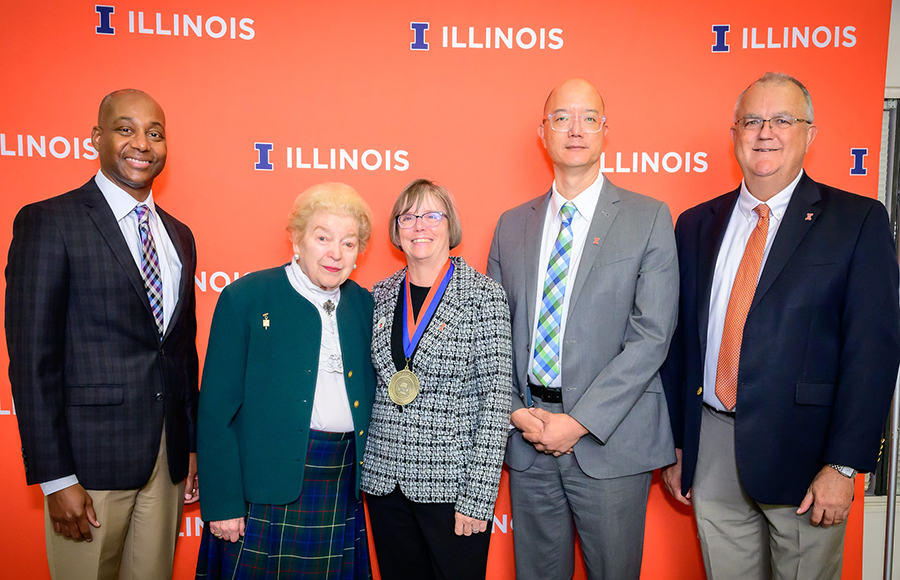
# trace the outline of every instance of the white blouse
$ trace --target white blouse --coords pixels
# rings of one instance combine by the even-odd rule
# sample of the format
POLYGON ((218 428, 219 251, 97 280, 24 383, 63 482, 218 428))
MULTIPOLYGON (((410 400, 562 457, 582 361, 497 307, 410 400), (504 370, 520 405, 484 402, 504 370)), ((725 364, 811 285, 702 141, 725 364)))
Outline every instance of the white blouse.
POLYGON ((291 285, 298 293, 315 306, 321 317, 322 328, 317 379, 310 428, 315 430, 333 432, 354 432, 354 424, 343 375, 343 365, 336 316, 336 310, 340 300, 340 289, 326 291, 312 283, 296 262, 292 261, 286 270, 291 285))

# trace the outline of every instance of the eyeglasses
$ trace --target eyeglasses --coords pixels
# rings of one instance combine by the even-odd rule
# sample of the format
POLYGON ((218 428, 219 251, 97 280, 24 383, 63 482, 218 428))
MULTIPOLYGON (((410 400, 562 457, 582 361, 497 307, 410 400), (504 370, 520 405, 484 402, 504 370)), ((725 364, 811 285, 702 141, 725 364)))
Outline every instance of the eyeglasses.
POLYGON ((576 120, 581 120, 581 130, 586 133, 597 133, 601 131, 606 121, 606 116, 586 115, 583 116, 566 113, 555 113, 547 115, 551 130, 559 132, 567 132, 571 130, 576 120))
POLYGON ((767 119, 763 119, 751 117, 745 117, 735 122, 735 125, 740 127, 744 131, 748 133, 753 134, 760 132, 767 121, 772 131, 785 131, 791 128, 795 123, 802 122, 810 124, 812 121, 793 117, 786 115, 780 115, 767 119))
POLYGON ((425 226, 430 228, 437 227, 445 216, 447 215, 442 212, 437 211, 433 211, 419 215, 407 213, 397 216, 396 220, 399 227, 403 229, 409 229, 415 226, 417 219, 421 218, 425 226))

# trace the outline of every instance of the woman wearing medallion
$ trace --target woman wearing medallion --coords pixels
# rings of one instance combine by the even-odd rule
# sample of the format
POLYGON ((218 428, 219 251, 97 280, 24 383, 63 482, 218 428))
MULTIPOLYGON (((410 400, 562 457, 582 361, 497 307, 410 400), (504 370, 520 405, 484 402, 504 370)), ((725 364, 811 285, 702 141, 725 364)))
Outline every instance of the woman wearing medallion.
POLYGON ((405 255, 408 266, 374 286, 375 307, 372 351, 378 382, 360 483, 366 494, 379 568, 384 580, 415 578, 465 580, 485 577, 491 526, 509 425, 512 354, 508 303, 500 285, 476 271, 461 258, 449 258, 449 251, 461 242, 461 229, 454 201, 447 189, 421 178, 410 183, 395 202, 390 219, 390 239, 405 255))
POLYGON ((197 578, 354 580, 370 578, 364 514, 358 484, 375 386, 370 350, 373 304, 370 293, 347 279, 371 234, 371 212, 360 196, 345 184, 328 183, 311 187, 295 200, 287 226, 295 253, 290 264, 249 274, 226 287, 219 297, 212 324, 202 382, 198 426, 198 459, 204 482, 201 510, 205 525, 197 568, 197 578))

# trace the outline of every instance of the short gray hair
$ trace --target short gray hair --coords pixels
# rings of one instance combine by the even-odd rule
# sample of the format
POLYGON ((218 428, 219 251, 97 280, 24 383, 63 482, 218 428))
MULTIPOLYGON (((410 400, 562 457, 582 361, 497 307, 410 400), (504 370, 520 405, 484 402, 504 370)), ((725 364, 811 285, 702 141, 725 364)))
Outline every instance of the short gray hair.
POLYGON ((739 96, 736 102, 734 110, 734 121, 737 121, 737 113, 746 92, 755 85, 760 84, 779 84, 792 83, 800 89, 804 97, 806 108, 805 117, 811 124, 814 120, 814 113, 811 95, 805 86, 796 78, 785 73, 775 72, 766 72, 764 75, 749 85, 739 96))

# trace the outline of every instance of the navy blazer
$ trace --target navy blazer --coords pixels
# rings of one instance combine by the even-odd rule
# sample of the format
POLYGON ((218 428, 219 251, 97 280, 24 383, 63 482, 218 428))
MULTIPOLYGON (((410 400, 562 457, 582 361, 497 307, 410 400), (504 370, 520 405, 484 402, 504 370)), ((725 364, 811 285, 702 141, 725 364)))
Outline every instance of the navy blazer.
MULTIPOLYGON (((804 174, 794 191, 760 277, 744 329, 739 368, 735 428, 735 447, 741 482, 748 495, 759 503, 798 505, 818 471, 827 463, 846 465, 862 471, 874 471, 879 455, 881 437, 900 362, 900 309, 898 301, 898 265, 886 211, 882 203, 817 183, 804 174)), ((677 448, 683 449, 683 494, 691 488, 698 455, 710 293, 717 255, 740 188, 684 212, 677 221, 676 238, 681 272, 679 322, 662 374, 677 448)))
POLYGON ((10 360, 9 373, 21 438, 28 484, 47 482, 74 473, 86 489, 138 489, 148 481, 157 459, 162 429, 165 422, 169 475, 174 483, 187 476, 189 452, 194 450, 198 376, 194 277, 196 262, 195 240, 187 227, 156 207, 182 264, 177 305, 161 341, 140 272, 109 206, 92 177, 84 186, 65 194, 24 207, 15 219, 6 275, 5 327, 10 360))

